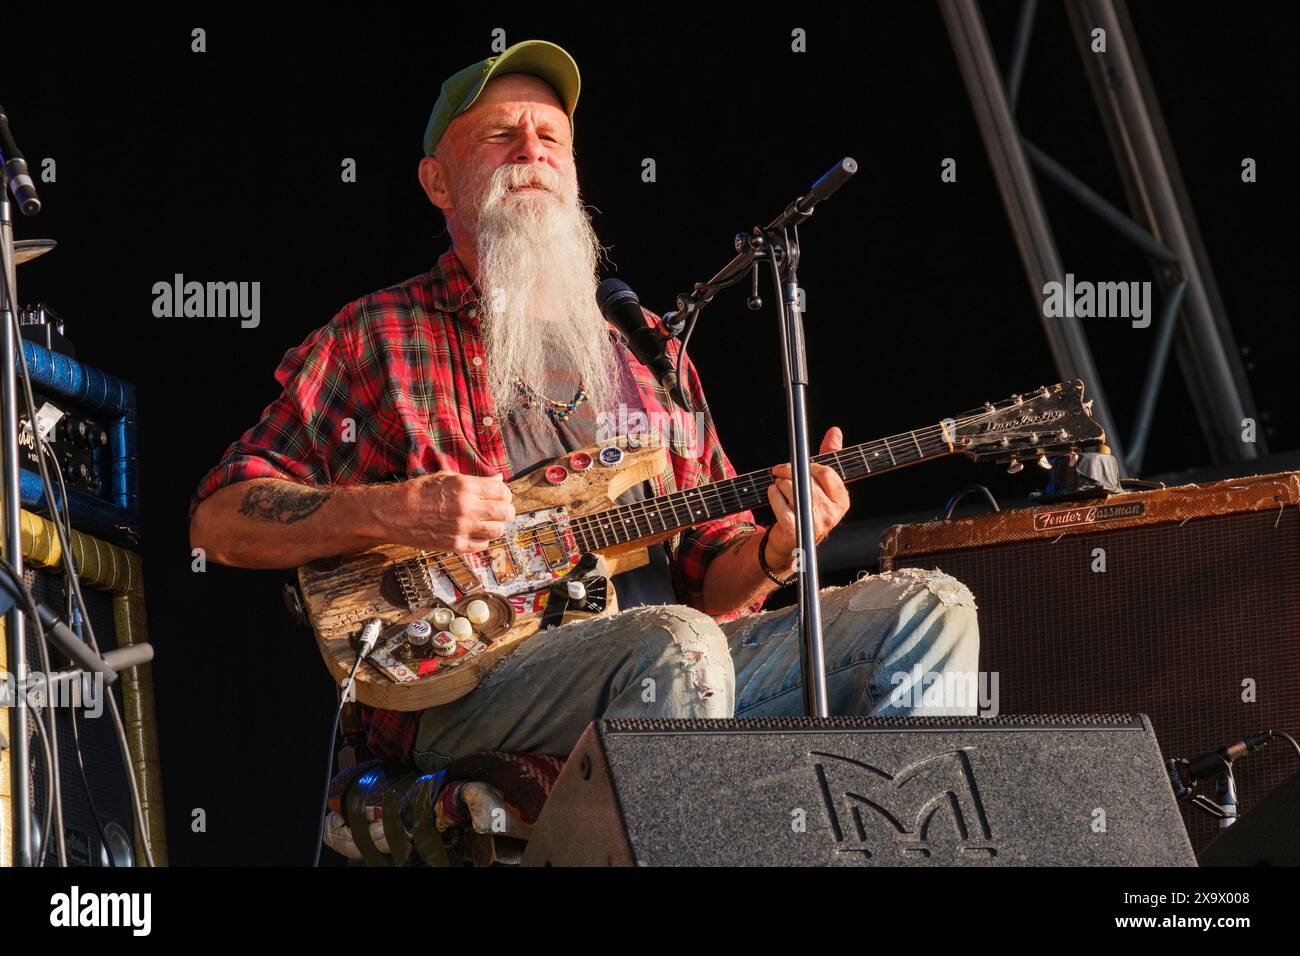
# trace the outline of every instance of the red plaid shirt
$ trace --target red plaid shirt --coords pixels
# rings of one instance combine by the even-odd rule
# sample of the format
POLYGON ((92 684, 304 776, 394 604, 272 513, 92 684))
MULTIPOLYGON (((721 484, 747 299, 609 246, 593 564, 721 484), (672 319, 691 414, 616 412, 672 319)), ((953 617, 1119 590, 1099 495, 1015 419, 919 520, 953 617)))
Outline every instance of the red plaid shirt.
MULTIPOLYGON (((262 412, 261 420, 228 448, 217 465, 202 479, 192 499, 191 509, 222 486, 258 478, 274 478, 316 486, 361 484, 443 471, 511 477, 497 413, 487 387, 484 349, 479 330, 476 289, 450 248, 429 272, 348 304, 327 324, 285 355, 275 374, 284 392, 262 412)), ((757 527, 749 511, 703 523, 680 534, 671 553, 674 586, 682 603, 700 607, 706 567, 731 541, 757 527)), ((717 437, 710 415, 683 455, 668 445, 671 470, 652 481, 656 495, 721 480, 736 474, 717 437)), ((407 761, 420 715, 362 707, 371 750, 407 761)), ((672 407, 655 378, 622 348, 647 413, 669 415, 672 407)), ((687 356, 682 373, 696 408, 706 408, 697 373, 687 356)), ((761 601, 716 619, 730 620, 761 609, 761 601)), ((677 342, 668 345, 675 360, 677 342)))

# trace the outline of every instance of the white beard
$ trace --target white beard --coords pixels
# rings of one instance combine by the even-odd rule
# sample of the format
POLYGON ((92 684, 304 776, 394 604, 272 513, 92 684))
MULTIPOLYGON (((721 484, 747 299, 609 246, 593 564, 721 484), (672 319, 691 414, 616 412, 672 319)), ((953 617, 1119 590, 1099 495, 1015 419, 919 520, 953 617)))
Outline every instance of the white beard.
MULTIPOLYGON (((567 182, 550 167, 508 163, 496 169, 477 196, 469 196, 468 208, 458 205, 476 241, 488 382, 495 401, 501 409, 516 398, 518 377, 533 385, 543 381, 548 368, 569 369, 583 386, 593 412, 612 411, 619 398, 619 362, 609 338, 609 327, 596 302, 597 270, 603 250, 580 203, 576 181, 567 182), (511 187, 537 182, 550 191, 510 193, 511 187)), ((549 396, 563 401, 571 396, 549 396)))

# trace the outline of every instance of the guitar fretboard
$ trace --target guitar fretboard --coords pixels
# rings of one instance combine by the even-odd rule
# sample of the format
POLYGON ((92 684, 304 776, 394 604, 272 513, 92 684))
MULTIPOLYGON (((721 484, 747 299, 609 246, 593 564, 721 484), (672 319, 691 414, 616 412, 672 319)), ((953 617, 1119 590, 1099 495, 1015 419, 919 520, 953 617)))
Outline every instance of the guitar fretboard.
MULTIPOLYGON (((767 504, 767 490, 775 480, 767 468, 713 483, 683 490, 586 515, 571 517, 570 526, 581 551, 599 550, 685 528, 767 504)), ((941 426, 937 425, 813 456, 810 461, 832 467, 846 483, 948 454, 952 451, 941 426)))

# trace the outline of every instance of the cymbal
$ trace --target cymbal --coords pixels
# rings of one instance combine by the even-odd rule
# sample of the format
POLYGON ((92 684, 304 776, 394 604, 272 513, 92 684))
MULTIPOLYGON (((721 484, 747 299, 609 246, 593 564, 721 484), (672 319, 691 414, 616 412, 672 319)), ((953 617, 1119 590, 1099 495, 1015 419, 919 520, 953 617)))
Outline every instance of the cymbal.
POLYGON ((21 264, 36 258, 52 250, 57 244, 56 240, 48 239, 31 239, 14 241, 15 264, 21 264))

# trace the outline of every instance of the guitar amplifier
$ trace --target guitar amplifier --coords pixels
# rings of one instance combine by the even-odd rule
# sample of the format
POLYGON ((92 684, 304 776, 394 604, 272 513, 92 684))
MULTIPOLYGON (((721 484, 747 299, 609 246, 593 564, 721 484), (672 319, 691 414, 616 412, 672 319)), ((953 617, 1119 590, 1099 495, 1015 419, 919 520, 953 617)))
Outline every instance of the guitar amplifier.
MULTIPOLYGON (((1058 503, 950 521, 893 526, 881 538, 881 571, 912 567, 943 570, 967 584, 976 598, 981 635, 980 670, 996 676, 998 714, 1137 711, 1149 715, 1165 758, 1193 757, 1266 729, 1300 731, 1300 473, 1285 473, 1116 495, 1085 502, 1058 503)), ((1277 744, 1234 765, 1241 813, 1246 814, 1296 770, 1294 751, 1277 744)), ((1192 843, 1200 851, 1217 833, 1217 823, 1200 809, 1182 806, 1192 843)))
MULTIPOLYGON (((66 700, 42 711, 47 728, 53 723, 57 730, 67 860, 71 866, 132 866, 142 862, 141 838, 136 826, 119 741, 103 700, 78 710, 74 737, 72 711, 66 700)), ((140 557, 75 530, 70 538, 91 623, 101 652, 147 640, 140 557)), ((118 698, 155 864, 167 865, 159 757, 150 663, 124 670, 110 692, 118 698)), ((66 597, 62 558, 56 531, 45 518, 24 510, 20 513, 24 546, 24 579, 36 600, 64 617, 66 597)), ((0 865, 10 865, 15 858, 12 749, 0 750, 0 865)), ((46 770, 42 744, 28 718, 34 857, 40 844, 39 827, 47 801, 46 770)), ((40 669, 38 638, 29 618, 25 618, 27 668, 40 669)), ((10 670, 7 634, 0 644, 0 670, 10 670)), ((13 739, 12 708, 2 707, 6 739, 13 739)), ((49 835, 45 865, 56 865, 54 833, 49 835)), ((56 671, 69 663, 51 646, 50 665, 56 671)), ((0 634, 7 628, 7 617, 0 615, 0 634)))
MULTIPOLYGON (((63 414, 47 438, 68 491, 68 505, 73 526, 112 543, 132 548, 140 539, 138 468, 137 404, 134 385, 27 339, 21 342, 31 380, 36 411, 47 405, 63 414)), ((49 507, 40 478, 37 447, 29 430, 20 436, 20 498, 24 507, 49 514, 49 507)), ((26 404, 19 398, 20 429, 28 428, 26 404)), ((46 464, 57 490, 58 480, 54 477, 55 462, 46 457, 46 464)))

